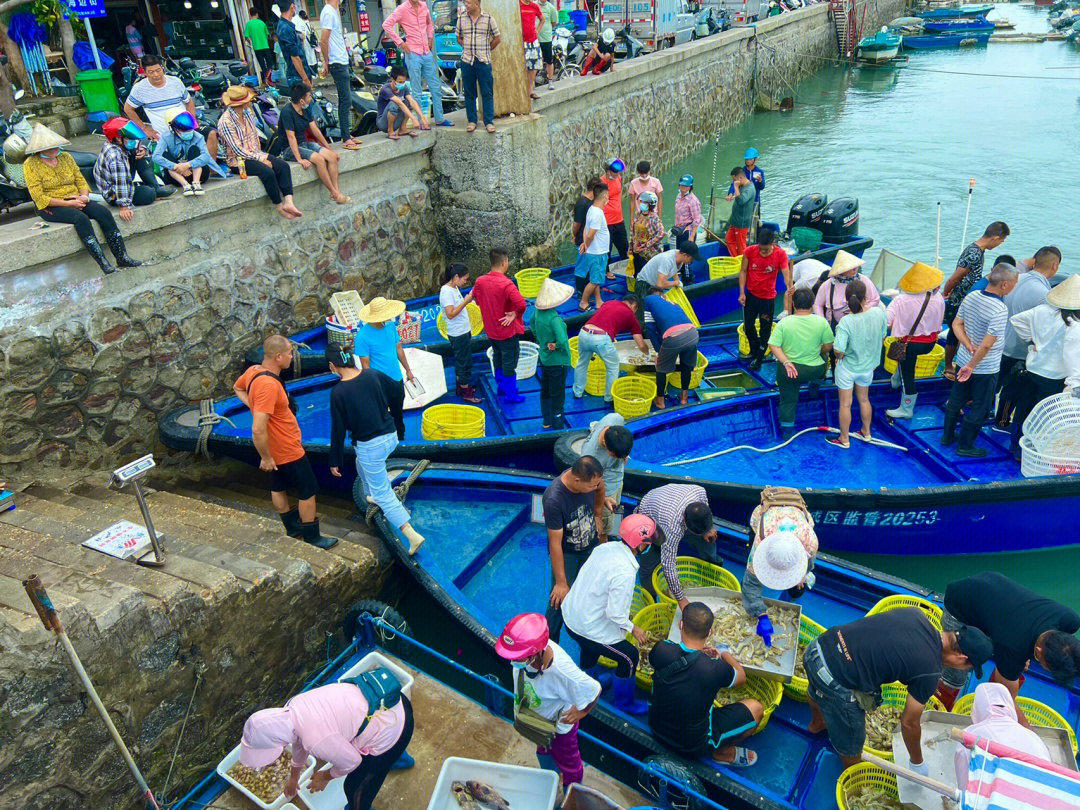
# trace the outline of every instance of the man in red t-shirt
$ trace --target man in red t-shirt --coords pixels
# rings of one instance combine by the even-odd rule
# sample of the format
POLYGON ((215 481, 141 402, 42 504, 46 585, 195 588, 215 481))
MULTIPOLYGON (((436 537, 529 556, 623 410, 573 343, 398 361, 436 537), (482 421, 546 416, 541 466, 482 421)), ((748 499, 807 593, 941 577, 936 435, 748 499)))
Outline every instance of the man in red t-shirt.
MULTIPOLYGON (((628 255, 629 247, 627 234, 624 222, 622 196, 622 183, 621 174, 625 169, 625 164, 621 159, 615 158, 607 162, 602 180, 608 186, 609 194, 608 201, 604 208, 605 219, 608 226, 611 243, 617 253, 618 260, 625 260, 628 255)), ((614 279, 614 274, 608 271, 608 280, 614 279)))
POLYGON ((479 277, 473 287, 472 294, 481 311, 485 331, 492 345, 494 371, 498 396, 504 404, 519 403, 524 401, 517 388, 516 368, 518 363, 520 338, 524 331, 523 317, 527 304, 514 282, 506 276, 509 265, 507 251, 497 248, 489 251, 490 271, 479 277))
POLYGON ((543 57, 538 38, 538 27, 543 21, 543 13, 539 4, 530 0, 519 0, 522 29, 525 64, 528 76, 528 82, 531 98, 538 100, 539 96, 535 93, 535 83, 536 75, 543 65, 543 57))
POLYGON ((767 349, 775 310, 775 299, 777 295, 777 276, 782 271, 785 283, 785 303, 793 288, 791 273, 786 252, 775 244, 776 234, 772 228, 763 227, 758 230, 757 244, 747 247, 743 255, 739 277, 739 303, 744 307, 743 320, 745 334, 750 347, 750 370, 760 370, 767 349))
POLYGON ((604 362, 606 371, 605 399, 611 402, 611 388, 619 374, 620 360, 615 344, 619 334, 628 332, 643 355, 649 354, 636 313, 640 302, 632 294, 621 300, 614 300, 603 303, 583 327, 579 336, 579 359, 575 369, 573 389, 575 397, 583 397, 587 380, 588 367, 594 354, 604 362))

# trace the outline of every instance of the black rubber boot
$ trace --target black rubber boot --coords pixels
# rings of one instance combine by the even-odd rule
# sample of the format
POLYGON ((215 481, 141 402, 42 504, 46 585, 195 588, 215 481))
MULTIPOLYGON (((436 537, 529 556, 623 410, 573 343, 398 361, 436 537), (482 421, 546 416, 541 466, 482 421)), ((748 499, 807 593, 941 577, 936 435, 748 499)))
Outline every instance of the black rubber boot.
POLYGON ((299 523, 300 539, 318 548, 327 549, 331 548, 339 542, 339 538, 325 536, 321 535, 319 528, 319 520, 316 520, 310 523, 299 523))
POLYGON ((965 457, 981 458, 986 456, 988 451, 984 448, 975 446, 975 441, 979 431, 978 426, 966 422, 960 427, 958 445, 956 451, 957 455, 965 457))
POLYGON ((116 272, 117 268, 110 263, 106 257, 99 241, 95 237, 91 237, 84 242, 88 252, 98 264, 103 273, 107 275, 116 272))
POLYGON ((177 187, 165 184, 157 184, 155 187, 155 196, 160 199, 170 196, 177 190, 177 187))
POLYGON ((134 259, 127 254, 125 244, 122 236, 119 231, 115 231, 107 235, 107 243, 116 260, 119 267, 137 267, 144 263, 134 259))
POLYGON ((288 536, 300 539, 301 537, 299 509, 295 507, 285 513, 279 513, 279 514, 288 536))
POLYGON ((946 410, 943 425, 943 433, 941 443, 944 446, 950 446, 956 442, 956 429, 960 416, 959 412, 955 412, 946 410))

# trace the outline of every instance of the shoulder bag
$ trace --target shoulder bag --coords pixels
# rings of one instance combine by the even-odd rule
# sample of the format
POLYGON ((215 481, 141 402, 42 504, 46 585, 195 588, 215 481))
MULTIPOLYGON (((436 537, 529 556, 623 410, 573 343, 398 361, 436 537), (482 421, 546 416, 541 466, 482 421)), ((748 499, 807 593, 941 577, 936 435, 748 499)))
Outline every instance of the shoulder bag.
POLYGON ((526 675, 522 672, 518 680, 518 686, 516 692, 514 718, 514 728, 522 736, 539 747, 549 747, 552 743, 556 733, 557 721, 546 718, 525 704, 524 690, 526 675))

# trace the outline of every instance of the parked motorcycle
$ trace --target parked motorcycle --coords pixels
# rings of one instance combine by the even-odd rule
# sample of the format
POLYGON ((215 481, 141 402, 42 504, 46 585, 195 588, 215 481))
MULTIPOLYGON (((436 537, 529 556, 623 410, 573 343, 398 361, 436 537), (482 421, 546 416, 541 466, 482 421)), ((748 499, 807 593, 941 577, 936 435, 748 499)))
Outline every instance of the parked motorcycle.
POLYGON ((615 49, 615 58, 620 60, 631 59, 649 53, 650 49, 646 46, 644 42, 636 37, 632 32, 628 22, 625 26, 616 33, 617 43, 615 49))
POLYGON ((579 75, 586 55, 592 44, 585 39, 586 32, 582 31, 583 38, 576 38, 576 33, 565 27, 561 26, 554 29, 552 41, 552 52, 555 80, 561 80, 570 76, 579 75), (588 47, 584 47, 587 42, 588 47))

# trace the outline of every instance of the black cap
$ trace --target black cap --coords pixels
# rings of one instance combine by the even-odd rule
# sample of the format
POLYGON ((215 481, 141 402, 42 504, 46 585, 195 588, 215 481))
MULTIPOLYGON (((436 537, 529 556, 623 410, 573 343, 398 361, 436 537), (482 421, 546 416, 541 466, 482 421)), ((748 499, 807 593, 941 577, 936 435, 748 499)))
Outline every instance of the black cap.
POLYGON ((341 346, 332 342, 328 342, 324 354, 325 359, 328 364, 332 364, 340 368, 345 368, 355 365, 354 357, 351 350, 348 346, 341 346))
POLYGON ((973 668, 977 678, 982 678, 982 665, 993 657, 993 643, 987 635, 975 627, 963 625, 957 633, 959 651, 966 655, 973 668))
POLYGON ((697 244, 693 241, 688 239, 685 239, 677 243, 677 250, 691 257, 692 260, 697 260, 699 256, 699 252, 697 244))

